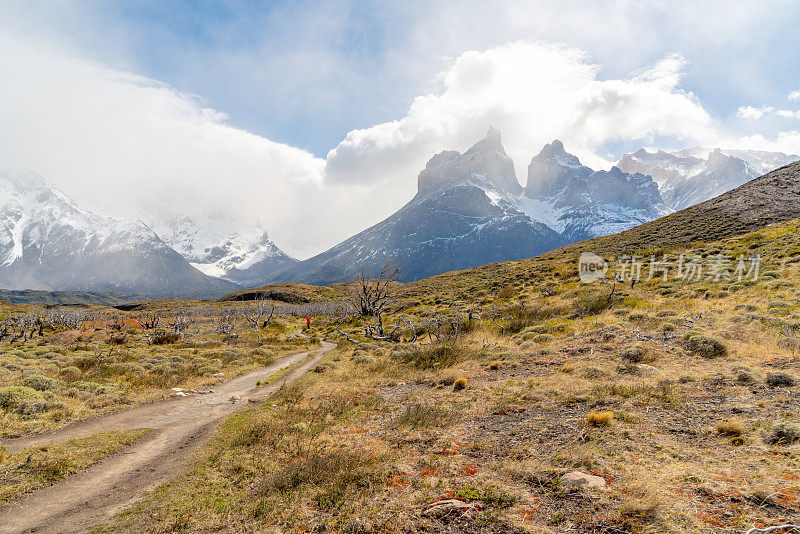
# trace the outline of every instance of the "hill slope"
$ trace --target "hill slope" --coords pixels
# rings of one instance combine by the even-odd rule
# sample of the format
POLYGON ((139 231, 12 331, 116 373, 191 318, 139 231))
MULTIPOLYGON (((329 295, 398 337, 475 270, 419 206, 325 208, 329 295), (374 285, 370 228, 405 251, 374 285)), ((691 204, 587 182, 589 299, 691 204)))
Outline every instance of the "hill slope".
POLYGON ((713 199, 636 227, 613 236, 607 236, 579 244, 583 246, 594 243, 632 249, 698 241, 712 241, 757 230, 771 224, 786 221, 800 216, 800 162, 795 162, 746 183, 713 199))

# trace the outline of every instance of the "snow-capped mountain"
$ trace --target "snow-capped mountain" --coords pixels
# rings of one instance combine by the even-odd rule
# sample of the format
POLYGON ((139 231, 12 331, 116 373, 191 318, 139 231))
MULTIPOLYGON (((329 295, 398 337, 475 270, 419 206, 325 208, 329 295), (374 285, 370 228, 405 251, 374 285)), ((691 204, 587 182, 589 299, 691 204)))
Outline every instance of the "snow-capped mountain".
POLYGON ((762 151, 695 147, 675 152, 649 152, 644 149, 623 156, 617 166, 625 172, 638 172, 652 176, 657 183, 664 201, 671 209, 678 210, 700 203, 720 195, 766 173, 800 159, 800 156, 762 151))
POLYGON ((562 143, 556 140, 546 146, 532 159, 528 169, 528 178, 523 197, 520 201, 523 210, 534 219, 546 224, 560 233, 568 243, 619 232, 669 213, 656 184, 650 176, 638 173, 628 173, 615 166, 609 171, 596 171, 581 164, 577 157, 566 152, 562 143))
POLYGON ((166 243, 179 253, 196 268, 208 275, 228 280, 247 287, 261 285, 273 273, 298 261, 283 252, 270 240, 266 231, 258 224, 246 225, 236 224, 230 221, 206 217, 182 217, 163 220, 156 219, 152 226, 166 243))
POLYGON ((215 296, 236 289, 237 285, 207 276, 194 268, 141 221, 97 215, 81 209, 72 200, 39 177, 12 177, 0 173, 0 287, 10 289, 113 291, 169 296, 215 296))
POLYGON ((301 281, 309 283, 327 283, 353 280, 363 269, 376 273, 387 260, 392 260, 400 267, 404 280, 413 280, 450 270, 467 268, 497 261, 527 258, 564 245, 565 241, 558 233, 542 223, 537 222, 520 210, 519 201, 522 188, 516 178, 513 163, 504 150, 499 132, 490 128, 486 137, 463 154, 453 151, 444 151, 434 156, 418 176, 418 193, 411 201, 390 217, 313 258, 298 263, 278 272, 272 277, 272 281, 301 281))

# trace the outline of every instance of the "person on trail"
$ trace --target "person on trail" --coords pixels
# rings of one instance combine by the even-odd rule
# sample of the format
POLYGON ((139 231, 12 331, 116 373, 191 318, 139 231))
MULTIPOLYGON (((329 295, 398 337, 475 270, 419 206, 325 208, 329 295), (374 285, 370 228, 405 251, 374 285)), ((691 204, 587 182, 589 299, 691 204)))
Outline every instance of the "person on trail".
POLYGON ((307 324, 307 329, 310 329, 311 320, 311 316, 307 316, 306 318, 307 324))

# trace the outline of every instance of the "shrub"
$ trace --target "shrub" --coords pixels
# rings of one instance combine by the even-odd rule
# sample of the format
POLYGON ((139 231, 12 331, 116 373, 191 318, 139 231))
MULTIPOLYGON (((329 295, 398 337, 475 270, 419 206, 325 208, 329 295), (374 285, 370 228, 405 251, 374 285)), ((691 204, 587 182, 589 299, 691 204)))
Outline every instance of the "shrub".
POLYGON ((743 424, 740 420, 736 419, 729 419, 731 420, 722 421, 718 422, 715 426, 715 430, 721 435, 730 437, 733 436, 741 436, 744 432, 744 428, 743 424))
POLYGON ((55 389, 59 385, 57 380, 40 375, 33 375, 23 379, 22 384, 24 386, 39 391, 46 391, 55 389))
POLYGON ((788 445, 800 441, 800 430, 795 426, 784 423, 779 423, 773 427, 770 433, 765 438, 765 443, 776 445, 788 445))
POLYGON ((488 370, 497 370, 500 368, 501 364, 502 363, 498 360, 494 360, 496 361, 492 361, 488 366, 488 370))
POLYGON ((795 382, 794 377, 786 373, 780 372, 769 372, 766 377, 766 384, 772 387, 790 387, 794 386, 795 382))
POLYGON ((443 343, 441 344, 430 345, 418 350, 398 352, 393 354, 403 361, 416 367, 423 370, 445 368, 453 365, 463 359, 466 349, 456 345, 443 343))
POLYGON ((163 331, 156 331, 151 338, 151 343, 154 345, 172 344, 180 340, 180 335, 176 333, 163 331))
POLYGON ((26 415, 43 411, 47 408, 41 393, 36 390, 25 386, 7 386, 0 389, 0 407, 10 411, 16 411, 26 415))
POLYGON ((555 339, 553 335, 547 334, 539 334, 533 337, 533 341, 536 343, 542 344, 550 342, 554 340, 555 339))
POLYGON ((735 381, 740 384, 749 384, 755 381, 755 379, 752 373, 752 370, 746 367, 742 366, 734 366, 732 369, 735 381))
POLYGON ((620 354, 620 358, 624 361, 630 363, 641 363, 644 359, 646 352, 644 347, 639 346, 624 349, 620 354))
POLYGON ((559 307, 539 307, 530 309, 516 306, 509 309, 511 316, 507 328, 508 333, 514 334, 520 332, 528 327, 535 326, 550 319, 566 314, 565 308, 559 307))
POLYGON ((597 412, 593 411, 586 415, 586 420, 589 425, 594 427, 603 426, 608 426, 614 417, 614 413, 611 411, 607 411, 597 412))
POLYGON ((465 377, 460 377, 454 381, 453 390, 456 391, 464 390, 469 380, 465 377))
POLYGON ((717 339, 698 331, 690 331, 684 336, 688 349, 696 354, 709 359, 727 355, 727 347, 723 342, 717 339))
POLYGON ((409 427, 413 429, 429 427, 444 427, 452 423, 456 420, 457 414, 444 408, 437 406, 431 406, 418 403, 415 403, 406 407, 404 411, 392 422, 392 427, 409 427))

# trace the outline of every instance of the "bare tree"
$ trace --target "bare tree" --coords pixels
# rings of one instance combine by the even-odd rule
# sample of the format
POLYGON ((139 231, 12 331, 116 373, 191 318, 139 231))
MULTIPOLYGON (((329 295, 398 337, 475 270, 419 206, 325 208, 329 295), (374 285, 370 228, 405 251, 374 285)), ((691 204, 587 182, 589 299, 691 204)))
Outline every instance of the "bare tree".
POLYGON ((356 288, 351 294, 352 303, 361 316, 375 317, 375 325, 366 327, 365 334, 369 337, 376 339, 386 339, 391 338, 384 331, 382 315, 386 307, 394 302, 394 293, 395 285, 400 274, 399 268, 389 261, 383 265, 377 278, 373 278, 371 273, 367 274, 363 268, 356 282, 356 288))
POLYGON ((241 311, 241 315, 251 324, 254 330, 256 330, 260 327, 266 327, 269 323, 275 311, 275 306, 269 304, 268 300, 261 296, 255 299, 255 305, 251 307, 246 307, 241 311))
POLYGON ((161 321, 160 315, 158 311, 152 311, 150 312, 146 312, 141 314, 135 319, 140 325, 144 329, 153 329, 157 327, 161 321))
POLYGON ((352 293, 351 298, 355 307, 362 316, 376 316, 380 314, 386 306, 390 304, 393 300, 393 286, 400 274, 400 269, 389 261, 382 268, 377 278, 372 278, 371 273, 367 274, 363 269, 356 281, 357 285, 356 290, 352 293))
POLYGON ((173 317, 165 323, 177 334, 184 332, 194 321, 194 318, 186 308, 178 308, 174 313, 173 317))

